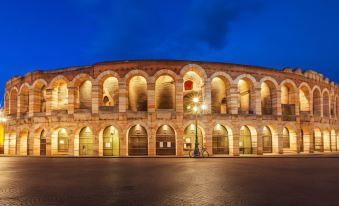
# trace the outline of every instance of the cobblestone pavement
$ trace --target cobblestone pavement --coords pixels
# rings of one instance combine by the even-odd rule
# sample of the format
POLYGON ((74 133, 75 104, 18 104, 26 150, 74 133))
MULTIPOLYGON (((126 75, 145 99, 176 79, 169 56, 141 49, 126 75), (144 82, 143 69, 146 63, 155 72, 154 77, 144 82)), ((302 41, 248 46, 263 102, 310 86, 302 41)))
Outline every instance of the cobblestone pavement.
POLYGON ((221 158, 199 159, 177 158, 102 158, 38 158, 0 157, 0 205, 30 205, 34 206, 45 205, 168 205, 304 205, 339 205, 339 158, 325 158, 321 157, 313 158, 221 158))

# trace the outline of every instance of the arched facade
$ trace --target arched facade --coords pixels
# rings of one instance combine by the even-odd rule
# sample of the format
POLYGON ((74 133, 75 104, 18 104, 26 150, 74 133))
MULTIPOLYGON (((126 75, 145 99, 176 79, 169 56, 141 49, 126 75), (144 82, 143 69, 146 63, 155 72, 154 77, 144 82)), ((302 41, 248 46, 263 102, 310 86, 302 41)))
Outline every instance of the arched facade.
POLYGON ((318 73, 308 71, 303 73, 286 68, 281 71, 249 66, 218 63, 183 61, 125 61, 100 63, 90 66, 48 71, 37 71, 26 74, 25 77, 14 77, 7 82, 4 94, 4 113, 7 121, 4 125, 5 131, 3 149, 5 154, 11 155, 72 156, 184 156, 195 147, 195 138, 197 132, 199 147, 205 147, 210 155, 250 155, 325 152, 333 152, 338 150, 339 86, 318 73), (192 111, 194 107, 200 111, 196 113, 192 111), (195 96, 200 101, 194 102, 195 96))

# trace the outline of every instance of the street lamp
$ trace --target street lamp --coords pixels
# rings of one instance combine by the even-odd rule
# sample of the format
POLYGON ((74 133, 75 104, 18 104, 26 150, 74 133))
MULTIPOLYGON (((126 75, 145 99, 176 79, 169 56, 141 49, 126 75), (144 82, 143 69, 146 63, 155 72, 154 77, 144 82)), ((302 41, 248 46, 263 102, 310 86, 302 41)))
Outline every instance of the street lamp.
POLYGON ((194 97, 192 100, 194 105, 193 110, 195 114, 195 144, 194 153, 194 157, 199 157, 199 150, 198 133, 198 128, 197 119, 199 111, 201 112, 207 109, 207 107, 204 103, 200 102, 198 97, 194 97))

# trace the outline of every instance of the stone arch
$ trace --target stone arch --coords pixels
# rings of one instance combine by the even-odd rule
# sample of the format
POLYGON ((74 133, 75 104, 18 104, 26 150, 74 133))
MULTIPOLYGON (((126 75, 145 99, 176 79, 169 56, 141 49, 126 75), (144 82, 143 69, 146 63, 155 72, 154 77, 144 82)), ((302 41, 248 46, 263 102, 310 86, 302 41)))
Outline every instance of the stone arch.
POLYGON ((277 103, 278 96, 277 94, 278 84, 275 79, 274 79, 271 77, 265 77, 260 80, 261 92, 261 110, 263 115, 276 115, 278 106, 277 103))
POLYGON ((18 91, 16 87, 13 87, 11 90, 9 98, 9 114, 14 115, 18 114, 17 113, 18 97, 18 91))
POLYGON ((174 79, 175 83, 178 79, 178 75, 173 71, 168 69, 162 69, 158 71, 153 75, 153 77, 155 80, 159 78, 160 76, 167 75, 171 76, 174 79))
POLYGON ((43 79, 39 79, 35 81, 32 86, 33 93, 33 113, 37 113, 46 112, 46 105, 47 101, 46 94, 47 82, 43 79))
POLYGON ((34 146, 33 150, 34 152, 32 153, 42 156, 46 156, 47 154, 47 130, 43 127, 39 127, 34 130, 33 148, 34 146))
POLYGON ((189 123, 188 121, 184 127, 183 126, 184 130, 183 134, 184 150, 185 152, 189 152, 190 150, 194 150, 195 146, 195 138, 196 130, 198 135, 198 140, 199 148, 204 145, 206 141, 205 138, 205 131, 203 125, 199 124, 199 122, 198 121, 197 130, 195 125, 193 122, 189 121, 189 123))
POLYGON ((316 85, 313 89, 312 94, 313 92, 313 115, 316 116, 321 117, 322 113, 322 96, 320 88, 317 86, 316 85))
POLYGON ((311 110, 311 89, 307 83, 304 82, 300 84, 299 89, 299 98, 300 112, 310 112, 311 110))
POLYGON ((230 85, 232 81, 232 80, 228 75, 221 72, 218 72, 211 76, 211 100, 212 112, 215 113, 228 114, 231 112, 230 109, 231 100, 230 91, 230 85))
POLYGON ((283 152, 286 153, 296 153, 297 151, 297 137, 296 128, 291 125, 292 124, 287 124, 283 129, 282 133, 283 137, 283 152))
POLYGON ((176 134, 175 129, 171 126, 167 124, 163 124, 157 128, 156 135, 156 155, 176 155, 176 134))
POLYGON ((175 80, 171 75, 163 74, 159 76, 158 76, 155 81, 155 105, 156 109, 175 109, 176 91, 176 87, 175 80))
POLYGON ((86 74, 80 74, 75 77, 74 78, 70 84, 71 85, 75 88, 74 93, 74 97, 75 102, 74 103, 75 109, 87 109, 91 110, 92 106, 92 85, 93 79, 90 75, 86 74))
POLYGON ((74 141, 74 152, 75 156, 94 156, 94 136, 93 131, 90 127, 86 126, 85 127, 81 127, 80 131, 79 128, 75 134, 74 141))
POLYGON ((255 114, 255 98, 256 100, 255 93, 255 87, 256 81, 254 77, 248 74, 244 74, 239 76, 233 81, 235 82, 237 86, 238 90, 238 113, 241 114, 255 114))
POLYGON ((205 95, 205 85, 206 77, 203 70, 199 67, 195 67, 191 65, 185 69, 182 69, 181 74, 183 78, 183 109, 185 113, 192 113, 193 111, 194 104, 193 102, 193 98, 198 98, 200 102, 201 101, 204 101, 205 95))
POLYGON ((281 95, 281 101, 282 115, 285 116, 291 116, 296 115, 296 106, 298 102, 298 92, 296 84, 291 80, 289 79, 285 79, 287 80, 282 81, 280 85, 281 95))
POLYGON ((105 107, 109 107, 114 108, 112 109, 116 111, 118 110, 119 102, 119 82, 120 78, 118 74, 115 72, 110 70, 108 71, 103 72, 97 77, 96 81, 98 82, 99 86, 99 106, 100 108, 105 107))
MULTIPOLYGON (((224 126, 220 124, 216 124, 213 128, 212 135, 212 151, 214 155, 217 154, 226 155, 230 154, 230 139, 229 130, 224 126)), ((232 141, 233 143, 233 140, 232 141)))
POLYGON ((101 130, 99 134, 99 156, 120 156, 120 133, 118 128, 111 124, 104 126, 101 130))
POLYGON ((141 75, 135 75, 128 79, 128 84, 127 82, 128 88, 128 101, 129 110, 133 111, 134 112, 143 111, 147 111, 148 109, 148 102, 147 81, 145 77, 141 75))
POLYGON ((29 145, 28 136, 29 138, 29 129, 27 128, 25 128, 21 130, 19 134, 19 141, 17 143, 17 155, 21 155, 24 156, 28 155, 29 145))
POLYGON ((48 87, 48 88, 52 89, 52 94, 51 109, 54 110, 67 110, 68 108, 68 83, 69 83, 68 79, 63 76, 59 75, 53 79, 50 83, 48 87))
POLYGON ((19 110, 21 114, 25 114, 29 112, 29 99, 30 87, 28 83, 24 83, 20 88, 19 93, 19 110))
POLYGON ((54 129, 52 129, 51 136, 51 154, 54 155, 69 155, 70 144, 71 142, 71 138, 69 135, 69 133, 66 128, 62 127, 57 127, 54 129))
POLYGON ((244 125, 240 127, 239 147, 239 153, 242 154, 256 154, 257 152, 257 133, 256 129, 252 126, 248 125, 244 125))
POLYGON ((324 150, 324 142, 323 138, 322 133, 319 127, 315 127, 314 129, 313 136, 314 147, 314 151, 321 152, 325 151, 324 150))
POLYGON ((185 66, 180 70, 180 76, 183 78, 186 73, 190 71, 193 71, 199 75, 202 79, 206 80, 208 78, 207 74, 204 69, 204 68, 196 64, 189 64, 185 66))
POLYGON ((322 93, 323 105, 323 116, 329 118, 330 116, 330 100, 329 91, 325 88, 322 93))
POLYGON ((128 137, 128 155, 131 156, 148 156, 148 134, 146 129, 140 123, 129 128, 127 133, 128 137))

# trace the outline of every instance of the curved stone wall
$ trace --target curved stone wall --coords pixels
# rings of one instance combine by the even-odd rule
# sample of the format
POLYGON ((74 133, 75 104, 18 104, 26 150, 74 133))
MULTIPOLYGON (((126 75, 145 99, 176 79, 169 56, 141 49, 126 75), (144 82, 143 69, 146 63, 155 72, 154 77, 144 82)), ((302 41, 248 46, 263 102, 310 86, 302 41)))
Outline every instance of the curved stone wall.
POLYGON ((37 71, 29 73, 22 77, 15 77, 9 80, 6 85, 4 111, 8 120, 5 126, 5 136, 4 153, 10 155, 59 155, 82 156, 148 156, 167 155, 185 156, 194 146, 196 129, 198 133, 199 145, 206 147, 210 155, 235 155, 250 154, 254 155, 294 153, 332 152, 339 150, 338 122, 339 112, 339 87, 333 82, 314 71, 303 72, 299 69, 294 70, 287 68, 280 71, 266 68, 231 64, 184 61, 126 61, 99 63, 91 66, 77 67, 47 71, 37 71), (195 118, 197 118, 198 128, 195 128, 195 118))

